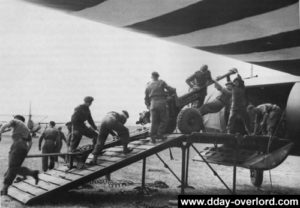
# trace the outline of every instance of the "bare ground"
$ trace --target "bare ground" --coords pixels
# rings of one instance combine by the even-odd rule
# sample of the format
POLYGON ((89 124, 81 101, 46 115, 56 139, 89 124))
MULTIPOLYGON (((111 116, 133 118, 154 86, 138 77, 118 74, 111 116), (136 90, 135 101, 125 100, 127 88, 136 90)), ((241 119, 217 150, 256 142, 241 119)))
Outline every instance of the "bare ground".
MULTIPOLYGON (((147 159, 147 171, 146 178, 147 186, 151 189, 149 194, 143 196, 138 193, 134 188, 141 185, 142 162, 136 163, 111 174, 112 183, 109 183, 102 178, 92 183, 52 198, 45 201, 41 204, 32 206, 37 208, 60 207, 74 207, 78 208, 85 207, 154 207, 170 207, 169 200, 175 199, 181 190, 177 187, 179 183, 175 177, 166 169, 155 155, 147 159), (170 187, 168 188, 155 187, 154 181, 162 181, 170 187)), ((269 172, 265 172, 263 186, 259 189, 252 187, 249 176, 249 170, 238 168, 237 173, 237 194, 249 194, 253 195, 260 194, 300 194, 300 157, 289 156, 287 160, 281 165, 271 171, 272 186, 269 174, 269 172)), ((217 194, 230 194, 204 163, 190 161, 189 184, 196 189, 186 189, 187 193, 198 194, 206 194, 210 195, 217 194)), ((3 136, 0 146, 0 180, 3 181, 3 175, 7 167, 7 157, 11 142, 9 136, 3 136)), ((170 160, 169 150, 159 153, 179 177, 181 172, 181 150, 173 148, 174 160, 170 160)), ((232 185, 232 167, 212 165, 230 188, 232 185)), ((1 203, 2 207, 7 207, 21 208, 27 207, 9 197, 1 197, 1 203)), ((41 169, 41 163, 40 159, 26 159, 23 165, 36 169, 41 169)), ((38 139, 34 139, 34 144, 29 154, 38 153, 37 147, 38 139)), ((206 145, 197 145, 198 149, 203 149, 206 145)), ((195 152, 191 150, 191 158, 195 157, 195 152)), ((91 142, 87 139, 82 141, 82 144, 91 142)))

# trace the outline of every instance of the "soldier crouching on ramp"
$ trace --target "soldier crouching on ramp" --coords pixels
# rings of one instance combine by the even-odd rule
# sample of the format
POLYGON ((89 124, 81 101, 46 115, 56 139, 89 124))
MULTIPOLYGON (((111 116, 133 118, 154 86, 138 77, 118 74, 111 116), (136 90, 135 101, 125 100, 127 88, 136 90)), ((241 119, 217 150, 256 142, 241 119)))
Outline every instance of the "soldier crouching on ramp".
POLYGON ((159 78, 159 74, 157 72, 153 72, 152 75, 152 82, 148 82, 146 90, 145 93, 145 103, 147 107, 150 111, 151 121, 151 127, 150 134, 152 142, 152 143, 156 143, 156 139, 163 139, 163 134, 164 134, 166 130, 169 117, 168 113, 167 98, 168 93, 173 93, 177 90, 176 89, 169 86, 165 81, 157 79, 159 78))
POLYGON ((97 159, 98 155, 100 155, 104 147, 105 143, 106 140, 109 134, 110 134, 115 137, 119 137, 121 142, 122 142, 124 155, 125 154, 126 154, 132 151, 132 150, 127 147, 129 140, 129 130, 124 125, 129 117, 129 115, 127 111, 123 110, 122 113, 112 112, 107 113, 107 114, 102 121, 100 127, 100 133, 97 140, 97 144, 96 144, 92 153, 94 156, 92 162, 91 160, 91 164, 97 164, 97 159))
POLYGON ((70 152, 74 152, 78 146, 81 140, 82 136, 85 136, 89 138, 93 139, 93 145, 95 145, 98 135, 96 132, 97 128, 91 115, 90 109, 89 108, 92 104, 94 98, 90 96, 88 96, 84 98, 84 104, 80 105, 79 106, 75 108, 74 112, 71 118, 72 128, 73 126, 70 147, 70 152), (85 120, 86 121, 91 125, 92 129, 87 127, 85 124, 85 120))
POLYGON ((1 127, 0 134, 0 142, 1 140, 1 135, 8 127, 13 129, 12 133, 12 137, 13 143, 9 152, 8 169, 5 174, 4 177, 3 187, 1 191, 1 195, 7 195, 8 188, 12 183, 17 175, 20 175, 24 177, 29 176, 33 177, 38 185, 39 177, 38 178, 39 170, 32 170, 26 167, 21 166, 27 155, 31 147, 32 143, 32 139, 30 133, 30 131, 24 123, 26 119, 20 115, 16 115, 13 120, 6 124, 1 127))

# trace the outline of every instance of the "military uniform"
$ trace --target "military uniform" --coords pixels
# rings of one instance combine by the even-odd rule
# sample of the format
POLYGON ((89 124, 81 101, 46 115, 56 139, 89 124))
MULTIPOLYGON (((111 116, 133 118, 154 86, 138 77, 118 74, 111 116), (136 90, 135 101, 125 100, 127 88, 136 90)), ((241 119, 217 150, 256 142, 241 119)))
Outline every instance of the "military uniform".
POLYGON ((227 128, 229 133, 233 133, 240 132, 241 134, 241 129, 237 129, 236 127, 238 126, 238 121, 241 121, 243 124, 247 133, 249 134, 251 133, 250 120, 247 111, 247 103, 245 93, 245 87, 236 86, 234 85, 232 89, 232 102, 230 110, 230 116, 229 114, 228 124, 227 128))
POLYGON ((225 119, 227 123, 228 116, 226 116, 226 114, 229 110, 231 102, 232 93, 230 89, 224 88, 218 84, 219 85, 216 85, 221 94, 217 96, 214 100, 205 104, 201 106, 199 110, 202 116, 203 116, 210 113, 216 113, 220 111, 225 107, 225 119))
POLYGON ((96 126, 91 115, 89 107, 83 104, 75 108, 74 112, 71 119, 71 122, 73 126, 73 132, 71 137, 70 148, 71 151, 75 151, 79 144, 81 140, 82 136, 85 136, 93 139, 93 142, 95 145, 98 134, 93 130, 98 128, 96 126), (84 122, 87 121, 91 126, 93 129, 91 129, 86 126, 84 122))
POLYGON ((269 103, 265 103, 267 104, 262 104, 256 107, 256 112, 254 128, 254 134, 273 135, 275 129, 277 125, 279 120, 280 120, 281 112, 280 108, 276 105, 271 104, 269 103))
POLYGON ((145 102, 146 106, 150 109, 151 121, 151 138, 155 140, 158 136, 158 138, 162 137, 166 130, 166 129, 168 122, 169 117, 168 113, 167 98, 167 92, 171 93, 176 91, 175 90, 175 89, 169 86, 162 80, 155 80, 149 83, 148 84, 145 93, 145 102))
POLYGON ((98 155, 100 154, 104 147, 105 142, 109 134, 115 136, 117 135, 113 132, 116 132, 120 139, 122 143, 124 151, 128 150, 127 149, 127 145, 129 141, 129 130, 124 125, 126 122, 127 118, 123 115, 116 112, 109 112, 104 118, 101 123, 100 128, 100 132, 97 141, 97 143, 93 151, 93 155, 97 156, 98 155))
MULTIPOLYGON (((50 127, 51 128, 47 128, 42 134, 39 140, 39 149, 41 149, 42 141, 45 140, 42 148, 42 152, 43 154, 52 153, 56 153, 56 143, 59 139, 60 135, 59 136, 59 132, 57 129, 50 127)), ((49 168, 50 170, 54 168, 56 156, 51 156, 49 157, 43 157, 42 160, 42 167, 43 171, 47 171, 49 168), (49 163, 49 159, 50 157, 50 161, 49 163)))
POLYGON ((186 83, 190 86, 192 91, 193 91, 197 90, 201 88, 202 90, 199 91, 199 99, 191 105, 196 108, 200 108, 203 104, 206 96, 207 94, 207 83, 212 81, 211 74, 209 70, 204 70, 204 67, 201 67, 203 68, 197 71, 192 75, 186 79, 186 83))
MULTIPOLYGON (((56 145, 55 146, 55 151, 56 153, 60 153, 62 148, 63 142, 61 141, 64 141, 68 146, 68 143, 64 134, 62 131, 58 131, 59 133, 59 137, 57 137, 56 145)), ((58 161, 58 157, 57 158, 56 156, 55 161, 58 161)))
POLYGON ((281 116, 282 113, 280 107, 276 105, 273 105, 273 107, 270 113, 269 114, 268 118, 266 124, 267 122, 267 132, 269 136, 275 135, 273 134, 277 132, 275 132, 279 123, 281 116))
POLYGON ((7 192, 8 187, 11 185, 17 175, 21 175, 25 178, 27 176, 31 176, 35 178, 37 184, 38 180, 38 171, 36 170, 32 170, 26 167, 21 166, 25 159, 28 153, 29 149, 29 147, 27 143, 32 141, 31 140, 30 131, 23 122, 16 119, 14 119, 11 121, 6 125, 2 127, 1 131, 1 133, 4 128, 13 128, 12 136, 13 142, 10 149, 9 153, 8 168, 4 176, 3 187, 1 193, 5 195, 7 192))

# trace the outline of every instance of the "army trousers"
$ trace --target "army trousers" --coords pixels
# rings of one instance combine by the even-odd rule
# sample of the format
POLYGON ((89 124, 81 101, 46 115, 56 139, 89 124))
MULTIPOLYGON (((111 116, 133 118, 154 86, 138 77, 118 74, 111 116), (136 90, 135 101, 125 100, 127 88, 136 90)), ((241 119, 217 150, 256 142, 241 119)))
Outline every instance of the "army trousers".
POLYGON ((151 120, 151 127, 150 134, 151 138, 158 138, 162 137, 166 130, 169 118, 168 109, 167 103, 165 99, 155 99, 151 100, 150 110, 151 120))
POLYGON ((97 139, 97 142, 95 146, 92 154, 97 156, 98 155, 101 153, 104 147, 106 141, 109 134, 113 131, 117 133, 119 137, 124 149, 126 149, 129 141, 129 130, 120 122, 113 118, 109 118, 108 116, 101 124, 100 127, 100 131, 99 135, 97 139))
POLYGON ((34 176, 35 173, 36 172, 26 167, 22 167, 22 163, 23 163, 27 155, 28 151, 28 147, 25 141, 17 141, 12 144, 9 154, 8 167, 8 168, 4 176, 4 180, 3 183, 6 188, 10 185, 11 185, 17 175, 20 175, 24 177, 29 176, 34 176))

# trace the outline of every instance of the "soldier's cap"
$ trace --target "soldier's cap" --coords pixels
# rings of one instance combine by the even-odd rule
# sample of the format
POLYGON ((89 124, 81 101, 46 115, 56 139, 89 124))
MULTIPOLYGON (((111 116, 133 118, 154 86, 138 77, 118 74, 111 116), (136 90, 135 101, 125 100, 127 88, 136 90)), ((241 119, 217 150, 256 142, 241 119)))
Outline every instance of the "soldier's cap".
POLYGON ((202 65, 204 66, 201 66, 200 70, 203 71, 204 71, 208 70, 208 66, 206 65, 202 65))
POLYGON ((51 121, 48 123, 52 126, 55 126, 57 124, 53 121, 51 121))
POLYGON ((128 111, 124 110, 121 112, 128 118, 129 118, 129 114, 128 111))
POLYGON ((154 72, 153 71, 151 75, 154 77, 159 77, 159 73, 155 71, 154 72))
POLYGON ((92 96, 87 96, 84 98, 84 102, 87 103, 92 103, 94 99, 92 96))
POLYGON ((21 115, 15 115, 14 118, 15 119, 19 120, 23 122, 25 122, 25 118, 21 115))

